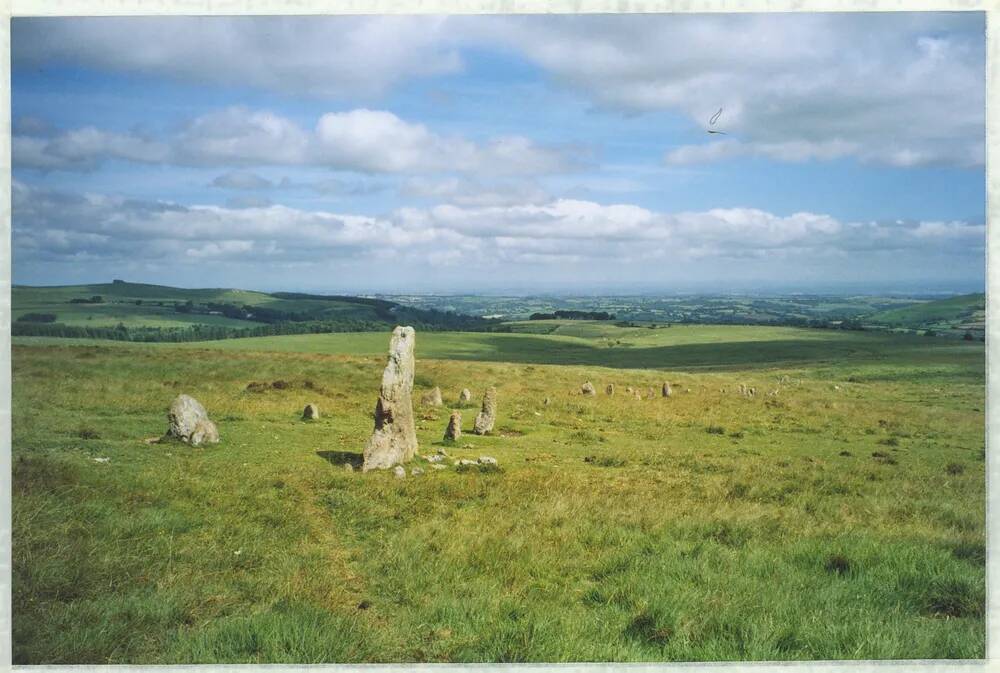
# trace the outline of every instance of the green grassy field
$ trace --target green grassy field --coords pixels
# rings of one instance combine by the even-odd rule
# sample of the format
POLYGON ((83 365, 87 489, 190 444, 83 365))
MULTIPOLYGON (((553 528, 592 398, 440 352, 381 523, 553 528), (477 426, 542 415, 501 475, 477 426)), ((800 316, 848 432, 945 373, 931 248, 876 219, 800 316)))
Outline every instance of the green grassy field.
POLYGON ((317 320, 335 318, 373 319, 377 316, 372 306, 343 301, 277 298, 267 293, 235 289, 188 289, 125 282, 87 285, 39 287, 17 286, 12 287, 12 318, 16 320, 27 313, 54 313, 60 324, 96 327, 113 327, 121 323, 128 327, 188 327, 198 324, 243 328, 257 326, 260 322, 202 313, 181 314, 174 309, 174 303, 190 301, 199 304, 212 303, 266 308, 279 311, 308 313, 317 320), (100 303, 69 303, 74 299, 85 299, 99 295, 104 301, 100 303))
MULTIPOLYGON (((455 661, 678 661, 984 657, 985 580, 984 352, 982 343, 899 335, 784 328, 688 326, 654 330, 574 323, 555 326, 554 334, 419 333, 416 396, 438 384, 444 393, 445 408, 417 408, 421 453, 445 449, 454 457, 495 456, 499 471, 431 471, 399 481, 389 473, 352 473, 368 434, 389 336, 375 333, 270 337, 175 345, 16 338, 13 355, 13 599, 15 663, 135 663, 455 661), (181 391, 200 399, 218 424, 223 442, 204 448, 142 442, 164 431, 167 405, 181 391), (480 395, 487 385, 498 386, 500 410, 495 434, 444 445, 440 438, 461 387, 480 395), (623 394, 625 385, 645 390, 671 380, 675 395, 637 400, 623 394), (298 419, 306 402, 317 402, 324 416, 313 423, 298 419), (595 398, 578 394, 587 379, 600 390, 595 398), (739 383, 757 387, 754 399, 735 393, 739 383), (248 383, 276 381, 286 386, 247 390, 248 383)), ((463 410, 467 433, 477 408, 463 410)))

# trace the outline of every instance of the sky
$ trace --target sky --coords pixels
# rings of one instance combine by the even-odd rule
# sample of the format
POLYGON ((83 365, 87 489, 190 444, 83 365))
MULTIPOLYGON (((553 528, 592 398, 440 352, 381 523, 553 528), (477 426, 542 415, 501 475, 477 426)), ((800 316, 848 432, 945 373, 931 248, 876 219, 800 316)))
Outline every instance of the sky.
POLYGON ((12 20, 12 274, 14 283, 44 285, 107 282, 114 278, 179 286, 346 293, 573 293, 982 291, 985 285, 985 22, 983 12, 945 13, 244 17, 17 18, 12 20))

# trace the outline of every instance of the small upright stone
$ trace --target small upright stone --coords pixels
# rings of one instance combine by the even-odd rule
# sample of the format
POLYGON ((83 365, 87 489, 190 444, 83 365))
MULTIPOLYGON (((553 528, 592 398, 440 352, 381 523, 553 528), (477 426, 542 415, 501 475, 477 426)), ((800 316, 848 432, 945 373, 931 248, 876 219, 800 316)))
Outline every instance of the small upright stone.
POLYGON ((424 395, 421 400, 421 404, 428 406, 443 406, 443 401, 441 391, 439 387, 435 387, 434 389, 424 395))
POLYGON ((647 397, 648 399, 652 399, 656 396, 654 387, 649 387, 647 393, 647 397))
POLYGON ((634 398, 634 399, 641 400, 642 398, 641 392, 637 389, 634 389, 632 393, 634 398))
POLYGON ((492 431, 496 420, 497 393, 496 388, 491 386, 485 392, 483 399, 481 410, 475 419, 473 432, 477 435, 483 435, 492 431))
POLYGON ((315 420, 319 418, 320 414, 317 405, 311 403, 306 405, 303 411, 302 416, 302 420, 315 420))
POLYGON ((466 404, 472 401, 472 395, 470 389, 465 388, 460 392, 459 399, 459 404, 466 404))
POLYGON ((416 429, 412 406, 412 389, 415 365, 414 356, 415 333, 413 328, 396 326, 392 334, 387 364, 384 370, 380 391, 374 414, 374 430, 364 450, 363 471, 388 468, 411 460, 417 449, 416 429))
POLYGON ((545 397, 543 401, 543 405, 545 406, 549 406, 551 404, 551 400, 550 397, 545 397))
POLYGON ((671 386, 669 382, 664 382, 662 385, 662 396, 669 398, 672 393, 671 386))
POLYGON ((397 479, 403 479, 406 477, 406 473, 405 469, 400 465, 394 466, 394 474, 397 479))
POLYGON ((588 381, 589 382, 585 382, 581 388, 581 393, 586 396, 591 396, 596 395, 596 391, 592 383, 588 381))
POLYGON ((456 410, 451 413, 444 435, 444 440, 457 440, 461 438, 462 432, 461 428, 462 422, 462 417, 461 412, 456 410))
POLYGON ((219 443, 219 435, 215 424, 210 420, 204 407, 195 399, 182 393, 172 403, 168 412, 168 428, 166 436, 175 438, 195 446, 205 443, 219 443))
POLYGON ((609 396, 613 396, 615 391, 615 387, 613 383, 611 383, 606 386, 606 394, 609 396))

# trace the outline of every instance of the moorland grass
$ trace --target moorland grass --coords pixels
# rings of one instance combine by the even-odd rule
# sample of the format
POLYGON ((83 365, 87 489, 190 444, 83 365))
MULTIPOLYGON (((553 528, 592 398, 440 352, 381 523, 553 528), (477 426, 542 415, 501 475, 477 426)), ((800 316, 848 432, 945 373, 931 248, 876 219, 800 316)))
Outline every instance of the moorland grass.
POLYGON ((454 457, 495 456, 500 470, 427 470, 417 478, 351 471, 368 436, 387 335, 324 335, 236 340, 196 345, 53 345, 49 340, 17 339, 13 356, 13 584, 15 663, 157 663, 393 661, 592 661, 976 658, 984 656, 985 551, 984 372, 982 345, 920 338, 760 328, 684 327, 622 337, 633 345, 606 347, 598 336, 418 334, 417 393, 439 384, 446 407, 416 409, 422 453, 444 448, 454 457), (164 432, 166 406, 181 391, 202 401, 220 427, 222 443, 204 448, 141 441, 164 432), (497 434, 445 444, 440 437, 461 388, 470 387, 477 403, 487 384, 499 387, 497 434), (667 379, 673 383, 673 397, 580 396, 582 381, 645 389, 667 379), (299 416, 306 402, 318 403, 322 418, 305 423, 299 416), (759 389, 752 400, 735 393, 740 382, 759 389))

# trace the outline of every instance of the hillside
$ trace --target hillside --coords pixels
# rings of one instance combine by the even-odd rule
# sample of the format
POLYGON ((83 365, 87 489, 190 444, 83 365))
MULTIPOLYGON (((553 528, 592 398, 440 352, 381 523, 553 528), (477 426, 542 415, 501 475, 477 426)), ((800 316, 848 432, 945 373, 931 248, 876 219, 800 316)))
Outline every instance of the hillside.
POLYGON ((984 329, 985 313, 985 294, 977 293, 937 300, 920 302, 907 306, 878 312, 865 319, 866 322, 894 327, 901 327, 913 329, 967 329, 980 330, 984 329))
POLYGON ((406 320, 425 329, 473 329, 487 322, 434 310, 408 308, 391 301, 337 295, 329 296, 294 293, 267 293, 235 289, 189 289, 116 281, 104 284, 42 287, 16 286, 12 287, 12 313, 15 335, 34 336, 90 337, 145 341, 178 341, 329 331, 368 331, 406 320))
POLYGON ((15 663, 172 664, 374 662, 799 660, 803 659, 976 658, 985 655, 985 344, 896 333, 783 327, 684 325, 663 330, 552 320, 552 334, 417 332, 414 399, 438 387, 445 404, 415 406, 419 453, 404 473, 359 471, 385 364, 388 333, 294 335, 185 344, 141 344, 15 337, 13 346, 12 467, 14 658, 15 663), (145 442, 165 431, 167 407, 180 392, 196 397, 218 425, 222 443, 199 446, 145 442), (481 436, 470 433, 486 387, 497 387, 496 432, 481 436), (441 440, 452 411, 461 411, 464 434, 458 442, 441 440), (493 456, 496 469, 455 465, 493 456), (300 419, 308 403, 320 406, 320 419, 300 419), (669 399, 660 393, 664 380, 674 385, 669 399), (580 394, 588 380, 599 394, 580 394))

